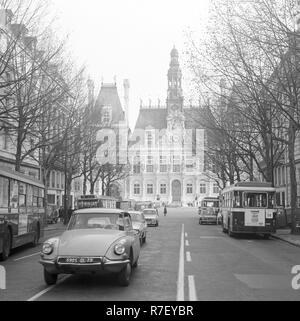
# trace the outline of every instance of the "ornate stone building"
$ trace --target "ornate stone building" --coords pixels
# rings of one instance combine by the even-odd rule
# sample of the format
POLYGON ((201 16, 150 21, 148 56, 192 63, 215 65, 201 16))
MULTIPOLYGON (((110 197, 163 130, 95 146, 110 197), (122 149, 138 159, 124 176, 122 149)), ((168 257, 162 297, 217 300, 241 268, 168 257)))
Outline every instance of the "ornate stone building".
POLYGON ((193 106, 184 106, 184 100, 182 88, 182 74, 179 63, 178 51, 174 48, 171 52, 171 60, 168 75, 168 85, 166 105, 162 106, 159 101, 155 107, 151 103, 147 106, 141 105, 136 125, 129 141, 128 152, 129 161, 131 166, 131 173, 126 182, 125 198, 140 201, 150 201, 184 206, 199 203, 204 196, 218 196, 219 190, 214 180, 208 178, 205 172, 204 152, 205 148, 205 129, 198 128, 195 120, 201 112, 201 108, 193 106))

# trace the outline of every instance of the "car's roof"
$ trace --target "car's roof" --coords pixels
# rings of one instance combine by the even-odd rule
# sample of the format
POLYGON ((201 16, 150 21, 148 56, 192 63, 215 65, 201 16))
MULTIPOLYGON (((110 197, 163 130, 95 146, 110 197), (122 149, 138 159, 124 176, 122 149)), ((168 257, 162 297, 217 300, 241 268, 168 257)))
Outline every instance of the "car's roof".
POLYGON ((152 211, 156 212, 156 209, 152 208, 147 208, 143 209, 143 213, 145 211, 152 211))
POLYGON ((74 212, 74 213, 79 214, 91 214, 95 213, 104 214, 118 214, 126 212, 126 211, 118 209, 114 209, 100 208, 87 208, 83 209, 79 209, 74 212))
POLYGON ((129 214, 142 214, 142 212, 140 211, 128 211, 129 214))

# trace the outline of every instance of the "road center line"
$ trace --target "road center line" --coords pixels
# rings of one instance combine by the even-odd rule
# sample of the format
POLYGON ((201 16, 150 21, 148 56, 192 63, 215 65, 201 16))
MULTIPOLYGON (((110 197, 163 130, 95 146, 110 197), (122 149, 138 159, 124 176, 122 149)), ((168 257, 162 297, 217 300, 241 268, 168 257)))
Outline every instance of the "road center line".
POLYGON ((185 233, 185 237, 187 238, 188 237, 188 233, 185 233))
POLYGON ((55 285, 52 285, 35 295, 26 301, 34 301, 36 300, 46 293, 50 291, 59 284, 61 283, 71 276, 72 275, 65 275, 67 276, 63 276, 55 285))
POLYGON ((42 252, 38 252, 27 256, 21 257, 14 260, 15 262, 18 261, 28 258, 35 256, 40 254, 42 252))
POLYGON ((177 301, 184 301, 184 234, 184 224, 182 225, 181 240, 179 256, 179 268, 178 272, 177 291, 177 301))
POLYGON ((191 254, 188 250, 186 253, 186 258, 187 262, 191 262, 192 261, 191 256, 191 254))
POLYGON ((194 276, 188 276, 189 292, 189 300, 192 301, 197 301, 197 296, 196 292, 195 281, 194 276))
POLYGON ((189 247, 189 242, 190 241, 186 240, 186 246, 189 247))

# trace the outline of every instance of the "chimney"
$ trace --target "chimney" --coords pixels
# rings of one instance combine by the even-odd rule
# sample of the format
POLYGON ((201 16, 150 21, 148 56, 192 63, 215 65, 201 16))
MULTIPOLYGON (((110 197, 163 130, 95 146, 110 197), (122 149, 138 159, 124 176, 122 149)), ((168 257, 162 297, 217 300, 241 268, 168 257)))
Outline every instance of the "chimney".
POLYGON ((88 92, 88 102, 90 106, 93 106, 94 102, 94 84, 93 80, 89 78, 87 82, 88 92))
POLYGON ((28 36, 24 38, 24 43, 26 47, 27 48, 31 51, 35 51, 37 43, 37 37, 29 36, 28 36))
POLYGON ((1 26, 5 26, 11 24, 11 23, 13 16, 13 12, 9 9, 0 9, 0 24, 1 26))
POLYGON ((129 114, 129 94, 130 84, 128 79, 125 79, 123 85, 124 83, 124 101, 125 119, 126 125, 128 128, 129 124, 129 120, 128 122, 129 114))
POLYGON ((300 30, 300 1, 298 0, 297 0, 294 8, 294 16, 295 28, 296 32, 299 32, 300 30))
POLYGON ((10 27, 11 31, 16 38, 23 38, 28 32, 28 31, 24 24, 11 24, 10 27))

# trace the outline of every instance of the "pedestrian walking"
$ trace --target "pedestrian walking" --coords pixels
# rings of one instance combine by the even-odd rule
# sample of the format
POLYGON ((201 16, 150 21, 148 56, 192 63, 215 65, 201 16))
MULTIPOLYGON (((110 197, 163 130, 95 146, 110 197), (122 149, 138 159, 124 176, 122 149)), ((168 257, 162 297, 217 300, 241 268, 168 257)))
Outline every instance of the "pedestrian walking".
POLYGON ((72 206, 70 206, 67 213, 67 221, 68 223, 71 217, 73 212, 73 211, 71 207, 72 206))
POLYGON ((62 222, 63 222, 64 211, 62 206, 60 206, 59 211, 59 221, 62 222))
POLYGON ((168 215, 167 214, 167 207, 165 205, 164 210, 164 216, 168 215))

